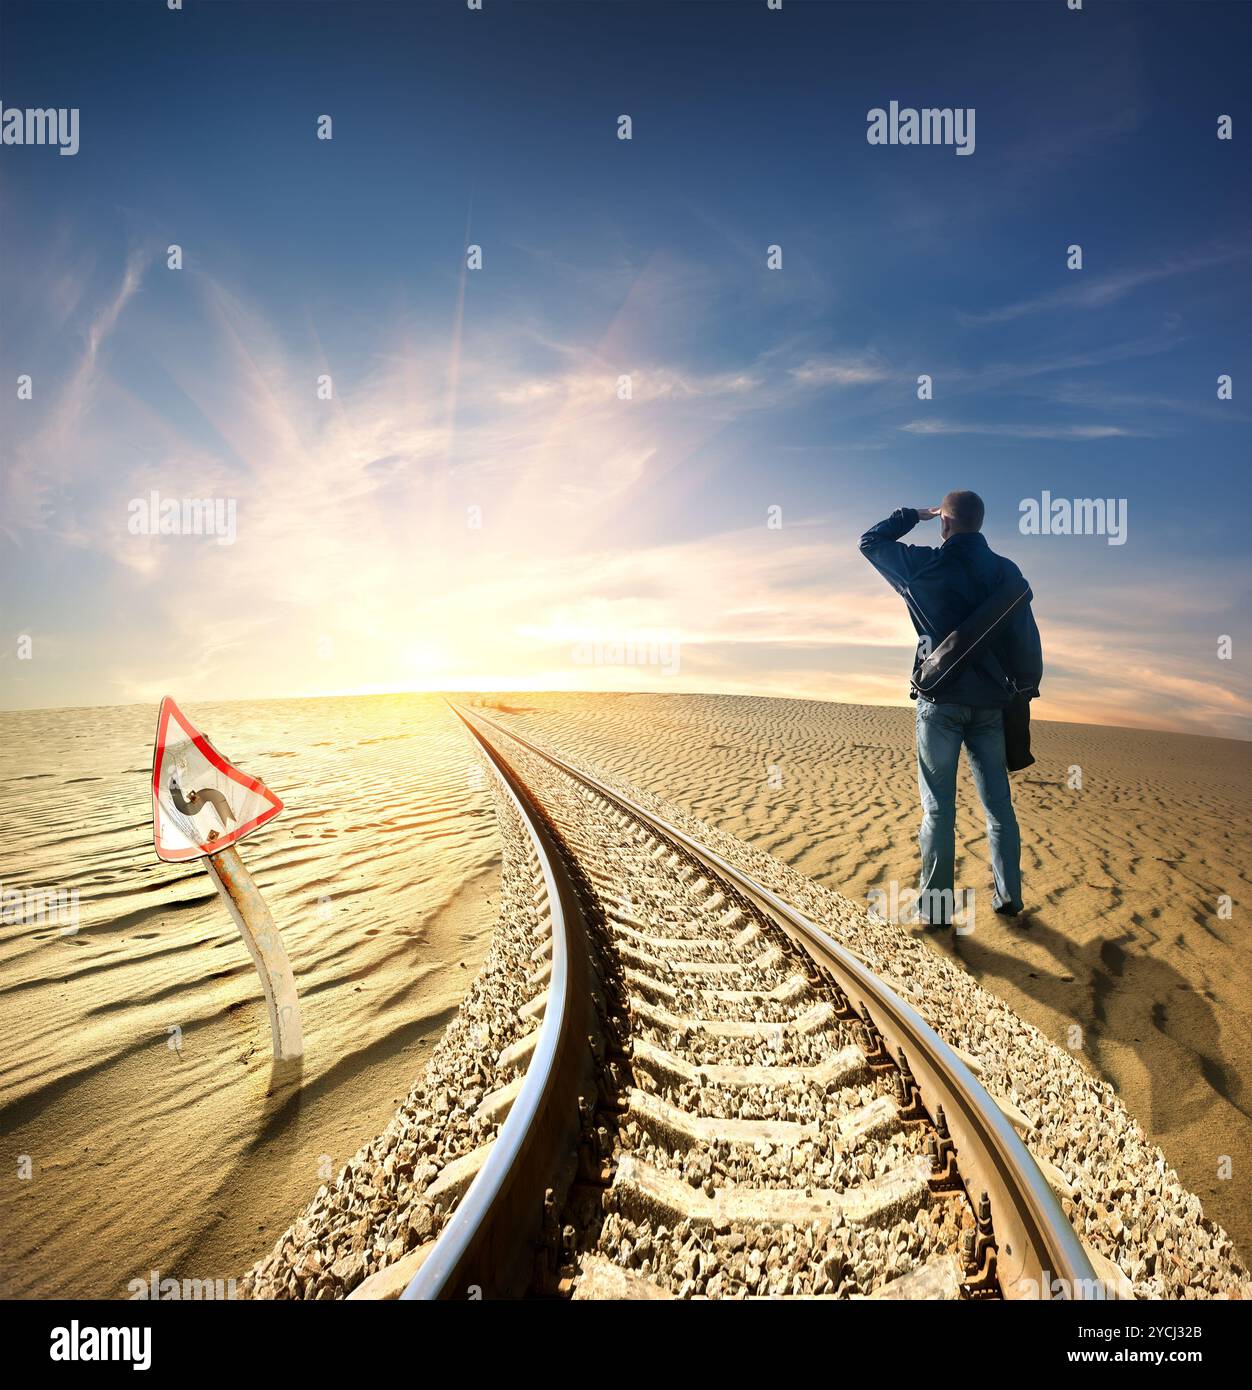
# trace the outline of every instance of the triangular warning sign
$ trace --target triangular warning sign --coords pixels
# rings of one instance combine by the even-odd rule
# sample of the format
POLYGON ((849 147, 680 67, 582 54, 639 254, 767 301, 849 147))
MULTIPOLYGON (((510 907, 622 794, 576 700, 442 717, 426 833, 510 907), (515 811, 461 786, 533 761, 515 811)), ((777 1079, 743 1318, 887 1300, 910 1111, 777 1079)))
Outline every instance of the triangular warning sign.
POLYGON ((157 854, 162 860, 177 862, 215 853, 233 844, 283 810, 282 801, 261 782, 242 773, 217 752, 205 736, 198 732, 169 696, 164 698, 159 709, 152 780, 154 839, 157 854))

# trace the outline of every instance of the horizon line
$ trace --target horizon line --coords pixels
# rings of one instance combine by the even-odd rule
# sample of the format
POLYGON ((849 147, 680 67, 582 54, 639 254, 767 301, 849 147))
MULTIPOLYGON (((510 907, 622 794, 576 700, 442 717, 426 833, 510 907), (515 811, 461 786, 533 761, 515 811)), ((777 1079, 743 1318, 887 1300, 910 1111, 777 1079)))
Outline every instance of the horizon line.
MULTIPOLYGON (((842 700, 814 696, 743 692, 705 691, 672 691, 647 689, 597 690, 576 690, 533 687, 504 687, 490 689, 448 689, 415 689, 321 692, 310 694, 184 698, 185 704, 262 704, 293 700, 356 700, 422 696, 442 697, 467 696, 541 695, 550 696, 660 696, 679 699, 744 699, 775 700, 877 709, 909 709, 913 703, 842 700)), ((1229 734, 1199 733, 1144 724, 1117 724, 1104 721, 1036 717, 1032 711, 1031 724, 1071 725, 1081 728, 1106 729, 1137 733, 1151 733, 1252 745, 1252 738, 1229 734)), ((146 707, 158 710, 160 702, 138 700, 115 704, 75 704, 40 706, 0 706, 0 715, 35 713, 65 713, 92 710, 119 710, 146 707)))

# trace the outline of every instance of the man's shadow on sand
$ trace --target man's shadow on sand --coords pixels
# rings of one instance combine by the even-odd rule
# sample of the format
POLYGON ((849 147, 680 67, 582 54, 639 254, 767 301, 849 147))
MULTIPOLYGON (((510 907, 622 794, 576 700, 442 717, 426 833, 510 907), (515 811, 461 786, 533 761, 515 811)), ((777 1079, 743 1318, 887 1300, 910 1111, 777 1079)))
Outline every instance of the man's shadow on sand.
POLYGON ((1241 1085, 1226 1064, 1209 1051, 1220 1029, 1206 992, 1199 991, 1170 965, 1133 947, 1126 936, 1081 946, 1029 912, 1006 931, 1019 932, 1024 943, 1042 945, 1063 969, 1051 975, 1032 966, 1028 958, 998 949, 986 932, 928 934, 965 964, 976 979, 991 975, 1007 981, 1063 1015, 1067 993, 1073 997, 1073 1020, 1083 1029, 1084 1051, 1104 1079, 1113 1081, 1103 1043, 1107 1041, 1131 1047, 1143 1063, 1149 1082, 1151 1131, 1158 1134, 1200 1118, 1210 1109, 1214 1098, 1200 1089, 1181 1094, 1175 1082, 1153 1070, 1151 1049, 1141 1043, 1147 1029, 1154 1029, 1187 1054, 1209 1089, 1251 1121, 1239 1094, 1241 1085), (1133 989, 1122 983, 1133 973, 1133 989))

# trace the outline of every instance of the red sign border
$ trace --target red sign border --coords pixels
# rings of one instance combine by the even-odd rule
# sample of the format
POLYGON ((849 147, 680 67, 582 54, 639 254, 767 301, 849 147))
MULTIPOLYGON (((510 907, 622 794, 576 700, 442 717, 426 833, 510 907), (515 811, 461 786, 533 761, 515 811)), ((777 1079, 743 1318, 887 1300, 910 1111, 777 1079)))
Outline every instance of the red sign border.
POLYGON ((186 717, 171 696, 165 696, 160 705, 154 751, 152 781, 153 813, 153 842, 158 858, 165 862, 182 862, 214 854, 238 842, 242 837, 272 819, 285 808, 279 797, 257 779, 249 777, 224 759, 186 717), (159 840, 159 773, 166 746, 167 728, 172 717, 190 737, 194 746, 215 768, 246 789, 259 794, 270 803, 269 807, 251 820, 211 844, 202 844, 199 850, 164 850, 159 840))

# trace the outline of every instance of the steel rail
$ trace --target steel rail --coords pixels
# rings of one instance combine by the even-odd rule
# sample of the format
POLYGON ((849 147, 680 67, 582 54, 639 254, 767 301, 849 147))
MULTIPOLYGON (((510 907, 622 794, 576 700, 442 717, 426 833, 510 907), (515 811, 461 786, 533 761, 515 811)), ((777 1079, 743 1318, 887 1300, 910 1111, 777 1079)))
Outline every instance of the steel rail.
POLYGON ((782 898, 679 828, 634 800, 486 716, 472 710, 474 720, 491 727, 668 837, 737 887, 829 971, 849 998, 867 1010, 894 1054, 904 1050, 925 1105, 932 1118, 941 1105, 955 1145, 960 1175, 976 1212, 983 1192, 990 1196, 997 1249, 997 1273, 1003 1295, 1009 1299, 1045 1298, 1100 1300, 1110 1296, 1049 1183, 1003 1111, 966 1064, 913 1007, 878 977, 863 961, 782 898))
POLYGON ((550 913, 552 950, 547 1000, 533 1052, 518 1093, 483 1164, 401 1297, 407 1300, 508 1297, 525 1291, 533 1271, 527 1257, 541 1226, 544 1193, 577 1141, 578 1099, 590 1068, 588 953, 584 919, 573 883, 560 861, 559 847, 522 783, 482 735, 460 715, 486 753, 531 842, 542 871, 550 913))

